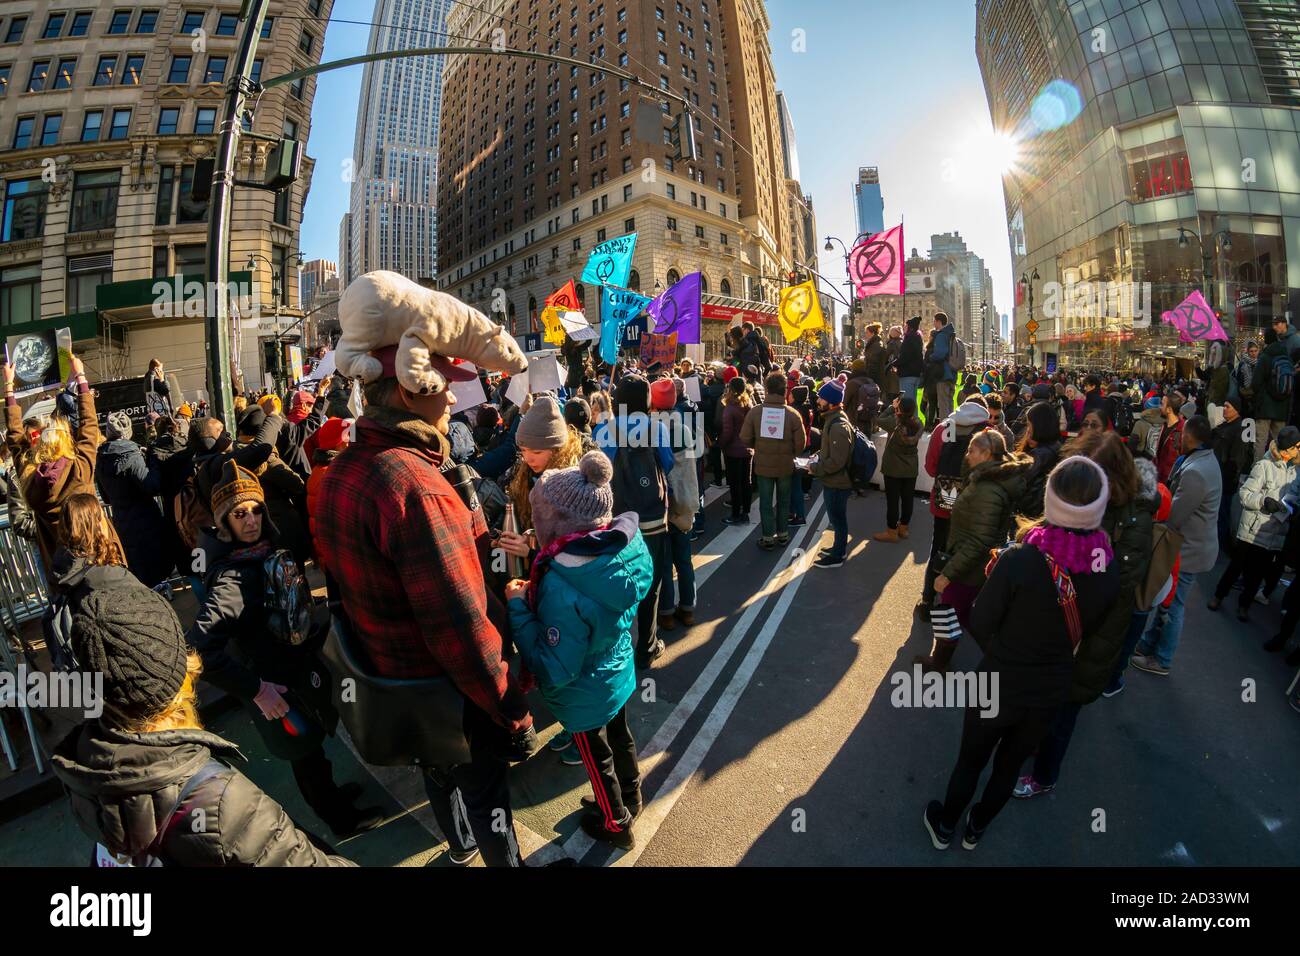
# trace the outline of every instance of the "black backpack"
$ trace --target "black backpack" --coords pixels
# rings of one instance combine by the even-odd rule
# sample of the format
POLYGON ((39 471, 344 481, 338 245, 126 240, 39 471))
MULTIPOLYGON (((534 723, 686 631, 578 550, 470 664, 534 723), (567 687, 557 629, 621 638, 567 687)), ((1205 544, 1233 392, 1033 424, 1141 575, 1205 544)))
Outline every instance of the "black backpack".
POLYGON ((1131 434, 1135 419, 1131 405, 1125 396, 1121 394, 1106 396, 1109 414, 1115 431, 1122 437, 1126 438, 1131 434))
POLYGON ((869 434, 873 431, 880 407, 881 392, 879 387, 872 379, 866 379, 860 386, 857 392, 854 425, 869 434))
POLYGON ((632 511, 636 512, 642 525, 661 523, 665 520, 669 509, 669 498, 667 480, 653 447, 619 447, 616 452, 611 483, 614 499, 614 509, 616 514, 632 511))
POLYGON ((264 608, 267 614, 267 627, 271 634, 284 644, 301 645, 311 636, 313 603, 311 593, 302 570, 289 551, 282 549, 270 552, 263 561, 264 608))

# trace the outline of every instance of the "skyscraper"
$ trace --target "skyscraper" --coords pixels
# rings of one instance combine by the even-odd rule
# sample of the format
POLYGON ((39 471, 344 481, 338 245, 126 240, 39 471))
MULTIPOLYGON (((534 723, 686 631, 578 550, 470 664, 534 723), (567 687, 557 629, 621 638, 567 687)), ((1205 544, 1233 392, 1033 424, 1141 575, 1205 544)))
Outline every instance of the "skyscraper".
POLYGON ((1140 5, 977 0, 976 49, 995 130, 1020 140, 1019 161, 1003 178, 1013 273, 1022 283, 1015 313, 1016 345, 1041 365, 1055 355, 1068 365, 1121 367, 1131 365, 1150 371, 1190 370, 1202 347, 1181 343, 1177 331, 1158 320, 1196 288, 1203 291, 1231 336, 1255 336, 1276 317, 1300 312, 1300 44, 1300 6, 1244 0, 1151 0, 1140 5), (1033 318, 1038 342, 1024 329, 1033 318))
POLYGON ((878 167, 860 167, 858 181, 853 187, 857 229, 859 234, 867 233, 874 234, 884 230, 883 209, 883 201, 878 171, 878 167))
MULTIPOLYGON (((792 264, 788 198, 766 9, 761 0, 637 0, 586 5, 581 15, 561 0, 485 0, 480 4, 456 3, 448 22, 450 34, 588 61, 593 69, 515 57, 457 54, 447 60, 442 120, 438 286, 485 310, 516 331, 526 331, 547 295, 581 272, 593 245, 632 232, 639 234, 628 285, 651 295, 689 273, 702 272, 704 291, 729 301, 704 303, 705 346, 716 351, 728 323, 743 309, 746 317, 775 326, 777 292, 792 264), (698 154, 687 158, 671 143, 680 101, 659 98, 659 89, 690 100, 698 154), (653 88, 639 87, 601 67, 629 71, 653 88)), ((599 319, 599 287, 577 284, 578 295, 593 323, 599 319)))
MULTIPOLYGON (((414 280, 431 281, 436 272, 438 133, 445 56, 385 60, 366 64, 357 111, 350 210, 350 249, 340 249, 340 262, 347 280, 377 268, 398 272, 414 280)), ((376 0, 367 52, 440 45, 445 39, 446 19, 453 0, 376 0)))

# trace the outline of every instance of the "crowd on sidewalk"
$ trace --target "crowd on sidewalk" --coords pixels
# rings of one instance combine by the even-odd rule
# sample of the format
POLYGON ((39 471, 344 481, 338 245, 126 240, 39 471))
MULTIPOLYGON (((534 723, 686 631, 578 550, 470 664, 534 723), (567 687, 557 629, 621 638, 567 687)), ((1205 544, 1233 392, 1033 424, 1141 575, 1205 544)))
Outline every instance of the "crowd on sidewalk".
MULTIPOLYGON (((459 717, 399 745, 416 758, 452 862, 523 865, 511 815, 508 767, 540 749, 532 710, 541 702, 562 728, 548 746, 590 777, 580 825, 594 840, 630 850, 644 797, 627 701, 675 635, 693 625, 698 596, 691 551, 705 530, 704 489, 725 483, 724 524, 745 525, 758 498, 760 550, 784 547, 820 490, 832 536, 810 567, 845 574, 873 551, 849 548, 848 504, 879 471, 886 516, 872 547, 892 547, 909 538, 920 469, 932 479, 933 532, 917 614, 934 636, 922 667, 944 672, 968 632, 983 654, 977 669, 1001 674, 1002 710, 992 721, 968 710, 947 794, 924 810, 933 845, 947 847, 966 813, 963 845, 972 849, 1005 803, 1052 790, 1082 707, 1123 691, 1131 671, 1170 677, 1188 603, 1225 551, 1232 554, 1208 601, 1213 610, 1234 593, 1242 621, 1300 564, 1300 523, 1289 519, 1300 497, 1292 388, 1295 332, 1278 323, 1259 357, 1213 348, 1206 370, 1186 381, 976 365, 941 312, 922 336, 919 317, 887 332, 874 324, 856 349, 779 361, 761 327, 736 327, 722 362, 605 365, 581 343, 566 342, 563 384, 540 392, 512 388, 527 362, 512 339, 451 297, 374 273, 356 280, 341 305, 337 373, 283 394, 236 395, 233 424, 173 405, 161 363, 150 364, 146 422, 109 414, 101 436, 92 388, 76 358, 59 413, 25 418, 6 365, 6 498, 13 529, 35 541, 51 596, 46 641, 74 666, 104 673, 107 707, 58 746, 53 763, 102 865, 338 865, 349 862, 240 773, 235 745, 203 729, 196 702, 200 681, 218 688, 245 708, 268 755, 287 762, 307 804, 337 839, 381 825, 381 808, 359 806, 360 786, 337 781, 322 743, 342 723, 371 718, 338 710, 336 647, 366 680, 401 681, 407 701, 447 702, 459 717), (192 589, 198 612, 183 624, 170 602, 179 586, 192 589), (177 822, 198 807, 209 812, 201 834, 177 822), (461 404, 458 389, 480 386, 486 402, 461 404), (994 769, 978 802, 969 807, 982 769, 994 769), (324 598, 313 597, 307 575, 323 580, 324 598), (374 336, 372 315, 385 315, 387 331, 374 336)), ((1300 616, 1300 588, 1286 588, 1282 626, 1265 647, 1283 652, 1300 616)))

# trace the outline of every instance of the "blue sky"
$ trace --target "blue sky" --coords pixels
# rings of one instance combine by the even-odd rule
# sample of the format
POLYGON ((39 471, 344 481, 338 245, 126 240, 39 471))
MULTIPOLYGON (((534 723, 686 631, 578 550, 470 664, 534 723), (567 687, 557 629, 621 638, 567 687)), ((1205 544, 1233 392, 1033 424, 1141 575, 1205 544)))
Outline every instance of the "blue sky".
MULTIPOLYGON (((773 27, 770 36, 778 87, 786 93, 794 121, 804 190, 813 197, 820 236, 836 235, 848 243, 856 232, 851 190, 859 165, 876 165, 880 170, 887 228, 905 217, 905 244, 926 253, 931 233, 959 231, 971 249, 984 258, 994 281, 994 302, 999 312, 1010 312, 1013 292, 1001 181, 988 142, 992 127, 974 49, 975 0, 926 0, 925 5, 878 0, 767 0, 773 27)), ((351 155, 362 67, 358 66, 320 76, 308 151, 317 163, 304 217, 301 245, 308 258, 338 259, 338 223, 348 204, 348 186, 342 179, 343 162, 351 155)), ((333 22, 327 31, 324 60, 364 54, 369 27, 333 22)), ((370 0, 337 0, 331 18, 368 21, 374 11, 370 0)), ((833 256, 822 252, 822 273, 841 282, 845 275, 838 246, 833 256)))

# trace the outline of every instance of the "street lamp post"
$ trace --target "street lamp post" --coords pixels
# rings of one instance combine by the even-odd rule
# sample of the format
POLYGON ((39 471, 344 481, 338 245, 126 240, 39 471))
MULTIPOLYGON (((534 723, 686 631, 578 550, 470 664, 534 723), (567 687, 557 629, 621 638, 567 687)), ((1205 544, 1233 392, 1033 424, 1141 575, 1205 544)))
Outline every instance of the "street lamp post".
MULTIPOLYGON (((1036 267, 1031 275, 1022 274, 1020 282, 1022 287, 1026 289, 1028 301, 1029 322, 1035 321, 1033 300, 1034 294, 1032 283, 1041 279, 1036 267)), ((1034 332, 1029 332, 1029 341, 1027 345, 1028 364, 1032 367, 1034 362, 1036 336, 1034 332)))
MULTIPOLYGON (((838 243, 843 252, 847 280, 845 284, 849 286, 849 314, 848 318, 849 336, 848 334, 850 355, 856 351, 856 313, 859 301, 849 267, 851 248, 836 236, 827 236, 825 241, 824 250, 829 253, 834 251, 832 242, 838 243)), ((868 238, 872 233, 863 232, 858 235, 853 242, 852 249, 856 247, 864 238, 868 238)))

